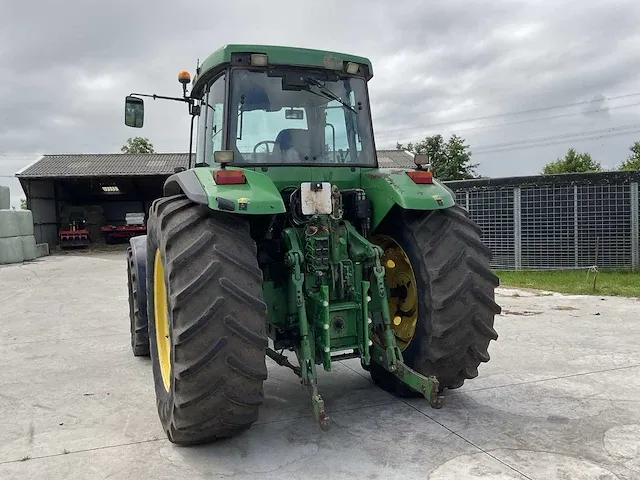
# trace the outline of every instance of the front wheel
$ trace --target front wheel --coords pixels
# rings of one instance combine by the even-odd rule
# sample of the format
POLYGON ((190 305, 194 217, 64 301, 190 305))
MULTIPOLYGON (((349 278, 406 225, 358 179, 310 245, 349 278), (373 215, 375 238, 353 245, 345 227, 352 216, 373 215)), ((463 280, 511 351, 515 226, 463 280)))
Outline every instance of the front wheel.
POLYGON ((233 215, 212 211, 205 206, 193 203, 183 195, 157 199, 152 205, 148 224, 147 249, 147 280, 150 347, 158 411, 163 428, 171 442, 184 445, 203 443, 235 435, 249 428, 258 419, 258 409, 263 401, 262 385, 267 376, 266 361, 267 336, 265 324, 267 309, 262 299, 262 273, 257 264, 255 243, 249 235, 248 222, 233 215))
MULTIPOLYGON (((427 212, 403 210, 387 217, 374 234, 373 241, 384 249, 383 261, 386 270, 385 279, 391 293, 389 303, 392 327, 406 364, 424 375, 435 375, 439 381, 441 390, 461 387, 465 381, 478 376, 478 366, 490 359, 488 347, 491 340, 497 340, 498 335, 494 329, 494 317, 502 311, 496 303, 494 292, 500 281, 490 268, 492 252, 481 240, 481 230, 461 207, 455 206, 447 209, 427 212)), ((387 390, 408 397, 416 394, 379 365, 372 363, 370 373, 375 383, 387 390)))

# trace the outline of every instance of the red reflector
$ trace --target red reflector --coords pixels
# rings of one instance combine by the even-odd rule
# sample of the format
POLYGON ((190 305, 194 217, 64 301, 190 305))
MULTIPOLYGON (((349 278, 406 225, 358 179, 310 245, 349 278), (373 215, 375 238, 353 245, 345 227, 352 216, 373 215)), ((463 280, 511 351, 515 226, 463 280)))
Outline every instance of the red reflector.
POLYGON ((214 180, 217 185, 242 184, 246 183, 246 179, 243 170, 232 170, 222 169, 220 170, 216 170, 214 174, 214 180))
POLYGON ((409 177, 417 184, 432 184, 433 182, 432 172, 425 170, 416 170, 414 171, 410 171, 406 172, 409 177))

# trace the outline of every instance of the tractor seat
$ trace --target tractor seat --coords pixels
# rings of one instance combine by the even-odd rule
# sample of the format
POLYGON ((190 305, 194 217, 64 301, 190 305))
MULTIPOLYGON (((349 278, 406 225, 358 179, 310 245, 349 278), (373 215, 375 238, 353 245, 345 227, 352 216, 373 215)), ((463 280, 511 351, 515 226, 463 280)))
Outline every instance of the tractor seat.
POLYGON ((299 161, 304 161, 305 157, 311 157, 312 153, 311 149, 310 134, 309 130, 299 129, 286 129, 279 132, 275 140, 274 154, 291 159, 291 155, 297 153, 299 157, 299 161), (295 150, 293 152, 289 151, 291 149, 295 150))

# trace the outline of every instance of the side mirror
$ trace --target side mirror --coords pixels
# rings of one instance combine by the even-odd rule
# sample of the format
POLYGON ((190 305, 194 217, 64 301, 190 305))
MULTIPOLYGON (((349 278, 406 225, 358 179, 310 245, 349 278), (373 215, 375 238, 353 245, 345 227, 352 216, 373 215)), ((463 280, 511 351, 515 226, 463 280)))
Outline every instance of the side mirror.
POLYGON ((414 162, 418 168, 419 169, 423 168, 425 165, 429 167, 429 155, 427 154, 415 154, 414 157, 414 162))
POLYGON ((125 124, 130 127, 139 128, 143 127, 144 119, 144 101, 139 98, 131 96, 127 96, 125 100, 125 124))

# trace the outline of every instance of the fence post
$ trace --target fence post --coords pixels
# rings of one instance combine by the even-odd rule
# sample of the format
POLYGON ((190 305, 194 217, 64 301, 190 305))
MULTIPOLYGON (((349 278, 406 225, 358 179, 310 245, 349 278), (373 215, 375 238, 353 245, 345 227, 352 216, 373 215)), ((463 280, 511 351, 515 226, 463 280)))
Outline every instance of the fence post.
POLYGON ((638 182, 634 182, 630 184, 631 218, 631 255, 632 271, 637 271, 640 266, 640 212, 640 197, 639 193, 638 182))
POLYGON ((521 270, 522 266, 522 254, 521 249, 522 245, 521 216, 521 187, 515 187, 513 191, 514 198, 514 256, 515 270, 521 270))
POLYGON ((574 223, 573 228, 574 226, 574 267, 579 268, 579 254, 578 249, 579 251, 578 232, 578 186, 576 183, 574 186, 574 207, 573 211, 574 223))

